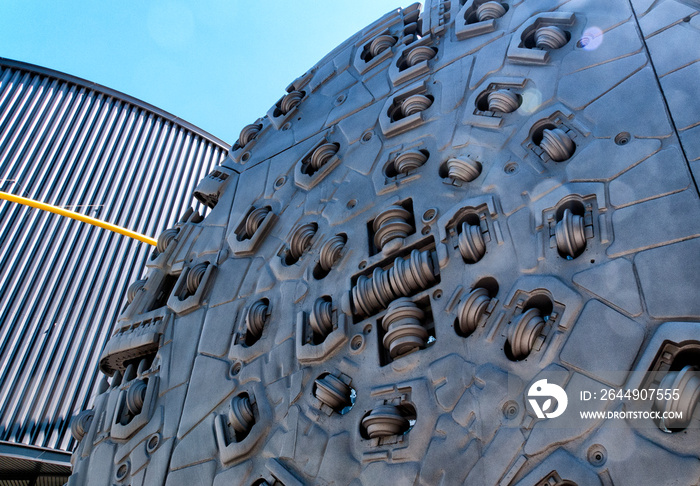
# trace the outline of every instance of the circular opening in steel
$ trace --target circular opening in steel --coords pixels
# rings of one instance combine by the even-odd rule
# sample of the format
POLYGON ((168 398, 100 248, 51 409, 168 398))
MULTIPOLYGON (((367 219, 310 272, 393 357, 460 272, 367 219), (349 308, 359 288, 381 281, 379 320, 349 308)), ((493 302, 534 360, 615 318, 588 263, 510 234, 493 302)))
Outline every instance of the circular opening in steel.
POLYGON ((122 463, 122 464, 118 466, 115 476, 117 481, 121 481, 125 479, 129 471, 129 467, 128 463, 122 463))
POLYGON ((514 162, 509 162, 511 163, 506 164, 504 168, 504 172, 507 174, 514 174, 518 169, 518 164, 514 162))
POLYGON ((151 453, 155 451, 158 447, 160 443, 160 436, 157 434, 155 434, 148 440, 147 445, 147 452, 151 453))
POLYGON ((587 457, 590 463, 595 466, 602 466, 606 462, 607 458, 607 451, 603 445, 597 444, 593 444, 588 450, 587 457))
POLYGON ((239 362, 235 362, 231 367, 231 375, 233 376, 237 376, 240 372, 242 368, 242 364, 239 362))
POLYGON ((514 419, 518 415, 519 409, 517 402, 510 400, 504 404, 503 408, 503 412, 505 417, 510 420, 514 419))
POLYGON ((627 132, 622 132, 618 134, 617 134, 614 140, 616 144, 622 146, 622 145, 626 145, 631 139, 631 135, 627 132))
POLYGON ((355 335, 352 339, 350 344, 353 351, 354 350, 358 350, 362 347, 364 343, 364 339, 363 336, 359 335, 355 335))

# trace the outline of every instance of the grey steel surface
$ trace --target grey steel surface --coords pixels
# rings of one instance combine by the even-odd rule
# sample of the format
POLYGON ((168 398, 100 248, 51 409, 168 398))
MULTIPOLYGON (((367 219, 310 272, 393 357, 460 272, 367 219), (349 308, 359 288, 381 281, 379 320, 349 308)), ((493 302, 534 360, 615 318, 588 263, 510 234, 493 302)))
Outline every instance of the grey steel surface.
POLYGON ((71 472, 69 461, 69 454, 65 452, 8 442, 0 442, 0 483, 4 486, 61 486, 66 483, 71 472))
POLYGON ((700 200, 695 182, 694 129, 700 124, 697 84, 690 82, 697 65, 698 4, 677 0, 434 1, 391 12, 351 38, 294 82, 262 118, 250 122, 221 165, 201 182, 194 194, 213 209, 204 219, 194 210, 161 236, 159 248, 148 261, 145 278, 135 283, 99 362, 104 377, 93 404, 75 420, 76 447, 70 485, 443 484, 547 486, 697 484, 700 477, 700 258, 700 200), (580 391, 649 389, 677 386, 682 398, 639 401, 575 401, 580 391), (540 417, 527 398, 549 396, 536 386, 544 379, 564 389, 552 399, 569 392, 569 422, 540 417), (664 411, 681 408, 687 413, 682 421, 581 419, 577 411, 664 411))
MULTIPOLYGON (((197 183, 223 157, 230 146, 171 115, 121 93, 72 76, 20 62, 0 58, 0 186, 2 190, 69 208, 153 236, 174 222, 189 205, 188 197, 197 183)), ((73 449, 68 423, 73 415, 90 405, 98 382, 97 359, 125 302, 128 283, 140 277, 150 247, 134 240, 33 209, 2 201, 0 205, 0 440, 66 451, 73 449)))
POLYGON ((700 53, 697 47, 700 43, 700 16, 698 16, 698 3, 693 1, 683 2, 672 0, 651 2, 640 0, 633 0, 632 4, 658 79, 676 130, 686 157, 694 174, 697 174, 700 157, 700 114, 695 106, 700 95, 700 87, 697 81, 700 76, 700 53))

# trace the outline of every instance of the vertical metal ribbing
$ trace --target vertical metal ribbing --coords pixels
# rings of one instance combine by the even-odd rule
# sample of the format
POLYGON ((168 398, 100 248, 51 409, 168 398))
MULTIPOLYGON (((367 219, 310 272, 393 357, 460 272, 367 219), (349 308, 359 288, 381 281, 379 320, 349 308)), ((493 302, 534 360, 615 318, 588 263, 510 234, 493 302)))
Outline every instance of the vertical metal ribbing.
MULTIPOLYGON (((27 417, 13 417, 13 422, 20 424, 31 424, 33 421, 27 417)), ((37 363, 37 357, 34 356, 30 356, 30 361, 33 365, 37 363)), ((80 179, 82 178, 83 174, 78 174, 78 177, 74 177, 74 183, 79 183, 80 179)), ((55 295, 54 297, 55 301, 59 302, 63 302, 62 296, 55 295)), ((21 434, 20 430, 16 426, 15 438, 21 438, 16 435, 21 434)), ((27 382, 20 385, 26 389, 30 389, 27 382)), ((39 319, 40 325, 45 319, 45 315, 42 315, 39 319)), ((32 369, 27 370, 30 376, 35 376, 35 372, 34 374, 32 369)), ((92 118, 92 112, 88 117, 87 124, 89 125, 92 118)), ((83 132, 78 132, 80 140, 83 138, 83 132)), ((32 310, 44 307, 42 306, 32 306, 32 310)), ((73 262, 66 262, 65 265, 69 265, 74 264, 73 262)), ((51 264, 48 268, 54 268, 56 264, 51 264)), ((70 155, 69 158, 74 160, 75 156, 74 155, 70 155)), ((20 412, 19 407, 15 407, 16 412, 20 412)), ((47 326, 51 326, 51 322, 44 324, 47 326)), ((80 150, 80 146, 79 144, 75 150, 80 150)), ((70 165, 76 165, 75 163, 70 165)), ((61 270, 59 273, 63 273, 61 270)))
MULTIPOLYGON (((17 305, 5 313, 7 327, 6 332, 13 332, 16 336, 18 331, 25 332, 24 326, 19 325, 23 317, 24 308, 28 303, 31 309, 31 298, 28 294, 31 290, 31 284, 36 280, 27 275, 26 270, 30 270, 31 266, 25 269, 21 268, 23 257, 26 252, 27 245, 23 244, 29 236, 28 228, 36 226, 30 223, 30 225, 22 225, 17 233, 23 234, 22 244, 15 246, 16 253, 12 256, 13 270, 10 276, 14 278, 15 287, 8 291, 4 289, 3 295, 23 295, 24 299, 12 299, 17 305), (19 287, 24 282, 24 288, 19 287)), ((4 391, 3 395, 10 394, 18 385, 15 369, 23 365, 18 358, 27 352, 26 348, 30 346, 35 339, 34 334, 18 342, 23 346, 13 346, 9 350, 11 354, 4 356, 3 371, 0 379, 5 384, 8 374, 14 374, 14 382, 12 387, 2 387, 4 391)), ((37 256, 32 263, 36 266, 43 259, 33 251, 29 254, 37 256)), ((7 412, 7 401, 2 400, 2 407, 0 411, 4 416, 7 412)), ((21 127, 11 127, 15 133, 19 131, 21 127)), ((22 213, 29 213, 23 209, 22 213)))
MULTIPOLYGON (((86 307, 91 306, 94 290, 100 286, 99 276, 108 277, 96 272, 100 269, 102 274, 109 272, 100 265, 95 265, 95 257, 101 242, 102 232, 91 228, 83 227, 78 229, 87 233, 87 238, 77 253, 84 257, 76 269, 79 276, 73 279, 84 283, 82 287, 65 296, 62 302, 70 301, 60 313, 68 313, 68 322, 88 322, 83 314, 86 307)), ((66 382, 61 394, 65 395, 67 387, 79 388, 85 370, 75 369, 76 361, 73 356, 64 355, 58 368, 67 370, 67 374, 73 377, 70 382, 66 382)), ((94 347, 85 342, 86 337, 77 332, 77 326, 69 329, 63 328, 59 331, 69 334, 62 339, 72 345, 65 350, 88 349, 94 347)), ((55 421, 48 421, 40 430, 35 428, 32 433, 30 440, 34 442, 39 439, 39 433, 43 438, 55 421)), ((74 199, 79 202, 91 201, 95 188, 88 193, 82 193, 74 199)), ((87 179, 92 178, 100 160, 92 160, 87 166, 94 167, 87 179)), ((96 148, 96 143, 91 140, 87 146, 98 149, 100 144, 96 148)), ((24 423, 31 423, 31 416, 24 423)), ((50 356, 55 356, 55 350, 50 356)), ((84 176, 81 180, 87 180, 84 176)), ((81 165, 86 166, 83 162, 81 165)))
MULTIPOLYGON (((67 207, 154 236, 173 224, 189 205, 202 212, 206 209, 190 196, 196 185, 228 153, 226 145, 167 114, 116 93, 58 73, 0 60, 0 186, 7 191, 67 207)), ((35 210, 3 202, 0 206, 0 439, 66 450, 71 449, 73 440, 68 432, 69 419, 76 411, 86 408, 97 384, 98 357, 125 302, 127 285, 140 277, 151 249, 130 239, 35 210)))

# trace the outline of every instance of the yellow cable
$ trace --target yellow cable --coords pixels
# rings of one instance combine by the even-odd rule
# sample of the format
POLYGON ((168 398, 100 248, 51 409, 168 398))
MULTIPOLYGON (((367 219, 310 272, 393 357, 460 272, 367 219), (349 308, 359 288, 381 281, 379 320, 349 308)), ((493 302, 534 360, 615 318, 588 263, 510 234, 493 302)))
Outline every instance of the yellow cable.
POLYGON ((135 239, 153 246, 157 246, 157 240, 130 230, 83 214, 45 203, 0 191, 0 199, 2 199, 21 204, 67 217, 124 235, 125 236, 135 239))

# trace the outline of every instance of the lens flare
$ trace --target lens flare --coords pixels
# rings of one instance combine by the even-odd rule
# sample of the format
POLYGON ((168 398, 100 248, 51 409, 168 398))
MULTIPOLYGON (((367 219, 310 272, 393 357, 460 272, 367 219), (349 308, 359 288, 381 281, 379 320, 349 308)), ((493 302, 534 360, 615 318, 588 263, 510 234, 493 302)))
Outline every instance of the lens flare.
POLYGON ((579 46, 586 50, 591 51, 596 49, 602 44, 604 35, 602 30, 597 27, 590 27, 584 31, 583 35, 579 41, 579 46))
POLYGON ((522 94, 522 101, 521 105, 518 109, 518 112, 529 114, 534 112, 539 109, 542 103, 542 93, 538 89, 534 88, 527 88, 522 94))

